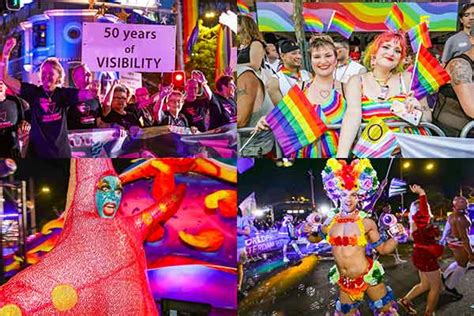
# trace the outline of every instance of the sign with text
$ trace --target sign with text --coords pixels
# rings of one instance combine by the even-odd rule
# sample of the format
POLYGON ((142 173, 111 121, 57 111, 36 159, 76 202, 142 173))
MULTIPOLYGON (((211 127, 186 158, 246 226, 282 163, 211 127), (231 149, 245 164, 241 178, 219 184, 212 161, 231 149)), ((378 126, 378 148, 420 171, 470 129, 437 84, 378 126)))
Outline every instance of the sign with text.
POLYGON ((175 53, 176 27, 172 25, 151 25, 96 23, 83 23, 82 62, 86 63, 92 71, 145 72, 172 72, 175 68, 175 53))

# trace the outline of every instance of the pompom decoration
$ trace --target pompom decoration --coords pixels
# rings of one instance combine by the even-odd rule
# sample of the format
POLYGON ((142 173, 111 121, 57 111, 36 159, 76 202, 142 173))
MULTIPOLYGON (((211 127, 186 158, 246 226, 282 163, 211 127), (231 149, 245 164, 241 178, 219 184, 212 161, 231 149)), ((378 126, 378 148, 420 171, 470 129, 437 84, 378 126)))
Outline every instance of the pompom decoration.
POLYGON ((355 160, 348 164, 343 160, 337 160, 331 157, 327 162, 325 167, 322 172, 322 179, 326 193, 331 200, 336 201, 340 199, 341 193, 345 190, 356 190, 359 197, 362 201, 369 199, 376 191, 379 185, 376 172, 372 166, 369 159, 361 159, 355 160))

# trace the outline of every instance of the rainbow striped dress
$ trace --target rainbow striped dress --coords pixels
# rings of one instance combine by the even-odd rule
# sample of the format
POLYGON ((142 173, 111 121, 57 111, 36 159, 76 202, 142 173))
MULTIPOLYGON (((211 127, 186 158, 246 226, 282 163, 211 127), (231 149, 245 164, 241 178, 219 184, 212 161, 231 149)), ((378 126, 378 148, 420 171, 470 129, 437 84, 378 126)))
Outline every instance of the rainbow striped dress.
MULTIPOLYGON (((389 98, 383 101, 375 100, 365 95, 362 77, 361 78, 361 90, 363 95, 361 100, 362 116, 362 123, 366 123, 370 121, 373 117, 381 118, 384 122, 389 123, 395 123, 406 122, 390 111, 391 107, 394 101, 405 102, 406 97, 403 93, 407 90, 406 89, 402 76, 400 74, 400 91, 398 95, 389 98)), ((411 127, 404 127, 403 132, 411 134, 424 135, 432 135, 428 129, 421 127, 409 126, 411 127)), ((401 128, 399 127, 390 127, 391 130, 395 132, 400 132, 401 128)))
MULTIPOLYGON (((334 157, 336 154, 339 137, 339 130, 331 130, 326 131, 318 140, 292 154, 290 158, 321 158, 334 157)), ((331 92, 330 96, 326 102, 322 104, 318 104, 314 105, 314 109, 318 114, 323 122, 326 124, 341 124, 347 107, 346 102, 342 95, 337 90, 333 89, 331 92)))
MULTIPOLYGON (((395 100, 402 102, 405 102, 406 96, 401 94, 389 98, 383 101, 378 101, 370 98, 363 94, 361 101, 362 113, 362 122, 365 123, 369 122, 371 118, 376 117, 382 118, 385 123, 402 122, 406 122, 391 112, 390 108, 395 100)), ((411 127, 404 127, 403 132, 411 134, 424 135, 432 135, 428 129, 421 127, 409 126, 411 127)), ((390 129, 395 132, 400 132, 401 128, 397 127, 391 127, 390 129)))

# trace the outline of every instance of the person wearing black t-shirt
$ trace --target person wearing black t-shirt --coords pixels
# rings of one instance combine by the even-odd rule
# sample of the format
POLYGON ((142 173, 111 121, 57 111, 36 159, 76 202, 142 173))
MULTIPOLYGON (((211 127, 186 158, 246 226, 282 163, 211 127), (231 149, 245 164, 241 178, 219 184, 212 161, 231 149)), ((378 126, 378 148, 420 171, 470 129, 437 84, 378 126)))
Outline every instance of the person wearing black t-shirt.
POLYGON ((122 85, 118 85, 114 88, 110 114, 103 118, 104 122, 112 124, 117 124, 124 128, 128 130, 133 126, 141 127, 139 116, 137 112, 131 107, 127 107, 127 89, 122 85))
POLYGON ((3 59, 0 64, 0 68, 4 68, 0 72, 3 76, 3 81, 12 92, 18 95, 30 104, 31 118, 31 128, 29 140, 28 153, 28 157, 53 158, 67 158, 71 157, 71 150, 67 135, 67 107, 95 97, 91 91, 60 87, 64 79, 64 70, 57 58, 48 58, 41 64, 40 71, 42 85, 38 86, 22 82, 9 76, 8 71, 8 63, 11 52, 16 44, 15 38, 8 38, 3 49, 3 59))
POLYGON ((169 93, 169 95, 165 97, 164 102, 163 110, 160 116, 159 123, 158 125, 165 125, 181 127, 191 127, 185 115, 180 112, 183 106, 184 101, 184 97, 180 91, 174 90, 169 93))
POLYGON ((224 125, 232 123, 236 123, 237 115, 237 106, 234 98, 235 94, 236 86, 234 82, 234 78, 230 76, 223 75, 217 79, 216 84, 216 93, 213 94, 210 103, 210 122, 209 129, 213 129, 224 125))
POLYGON ((21 155, 17 133, 21 122, 24 120, 24 114, 22 106, 18 99, 18 98, 6 95, 6 87, 3 82, 0 81, 0 157, 5 158, 20 158, 21 155))
MULTIPOLYGON (((70 107, 68 111, 67 120, 68 128, 69 130, 84 129, 97 128, 100 123, 100 118, 102 115, 102 110, 99 98, 96 96, 95 98, 78 103, 70 107)), ((88 66, 84 64, 81 64, 72 70, 72 78, 75 85, 78 89, 83 90, 88 89, 92 90, 92 74, 88 66)), ((99 92, 96 89, 96 94, 99 92)))
POLYGON ((199 92, 201 88, 199 82, 194 78, 192 78, 187 81, 185 89, 186 93, 186 96, 182 111, 182 112, 186 117, 190 124, 197 127, 199 131, 204 132, 208 129, 209 123, 209 99, 206 97, 198 97, 199 92))

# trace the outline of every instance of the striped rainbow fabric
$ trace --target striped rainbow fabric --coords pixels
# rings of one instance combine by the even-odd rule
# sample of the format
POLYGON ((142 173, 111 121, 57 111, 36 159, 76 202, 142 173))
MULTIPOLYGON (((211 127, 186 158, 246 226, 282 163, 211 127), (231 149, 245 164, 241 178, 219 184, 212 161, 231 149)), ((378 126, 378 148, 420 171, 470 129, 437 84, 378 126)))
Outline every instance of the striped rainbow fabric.
POLYGON ((237 6, 240 13, 245 15, 249 15, 250 13, 250 9, 248 5, 242 0, 237 0, 237 6))
POLYGON ((396 138, 394 134, 384 122, 381 118, 375 117, 369 121, 369 123, 363 131, 352 152, 356 156, 360 158, 389 158, 394 150, 397 146, 396 138))
POLYGON ((412 89, 415 93, 415 98, 420 99, 427 95, 433 94, 435 92, 442 86, 450 81, 451 79, 447 71, 443 68, 435 57, 431 55, 429 51, 422 45, 417 55, 416 66, 413 76, 413 80, 412 89))
POLYGON ((411 44, 412 48, 414 52, 417 52, 420 45, 420 44, 429 49, 432 45, 429 33, 429 29, 427 23, 423 22, 410 29, 407 31, 411 44))
POLYGON ((288 93, 267 116, 266 119, 274 134, 275 138, 280 145, 285 155, 288 156, 298 150, 316 141, 327 129, 327 127, 318 115, 311 104, 305 96, 302 90, 296 84, 288 93))
POLYGON ((198 0, 183 0, 183 29, 184 61, 187 62, 190 60, 190 53, 187 52, 188 42, 191 38, 194 29, 198 22, 198 0))
MULTIPOLYGON (((318 140, 297 151, 294 157, 297 158, 324 158, 333 157, 336 155, 339 137, 339 131, 333 130, 332 129, 326 131, 318 140)), ((342 123, 343 118, 346 108, 346 103, 342 95, 335 90, 333 90, 327 102, 319 106, 315 106, 316 112, 325 124, 338 124, 342 123)))
POLYGON ((403 28, 404 21, 404 17, 403 13, 396 3, 393 3, 392 7, 384 23, 390 31, 397 32, 403 28))
POLYGON ((303 16, 305 24, 305 31, 313 32, 322 33, 324 29, 324 25, 320 18, 314 14, 308 13, 303 13, 303 16))
POLYGON ((350 38, 351 35, 354 30, 355 27, 355 23, 344 15, 336 11, 334 11, 331 19, 328 26, 328 31, 333 31, 337 32, 347 39, 350 38))
POLYGON ((229 66, 231 53, 231 46, 232 36, 230 28, 221 24, 220 23, 217 35, 216 52, 215 79, 219 78, 224 72, 227 67, 229 66))

